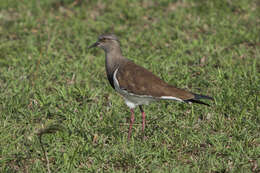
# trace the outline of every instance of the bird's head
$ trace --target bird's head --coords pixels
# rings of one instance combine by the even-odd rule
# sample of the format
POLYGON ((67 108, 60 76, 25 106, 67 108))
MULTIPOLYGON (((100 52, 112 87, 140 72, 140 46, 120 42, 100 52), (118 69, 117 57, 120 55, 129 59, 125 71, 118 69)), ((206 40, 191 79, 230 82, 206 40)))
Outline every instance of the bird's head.
POLYGON ((113 34, 104 34, 98 37, 98 41, 90 46, 88 47, 91 48, 96 47, 100 47, 106 51, 108 51, 112 50, 116 48, 120 48, 119 45, 120 47, 119 41, 115 35, 113 34))

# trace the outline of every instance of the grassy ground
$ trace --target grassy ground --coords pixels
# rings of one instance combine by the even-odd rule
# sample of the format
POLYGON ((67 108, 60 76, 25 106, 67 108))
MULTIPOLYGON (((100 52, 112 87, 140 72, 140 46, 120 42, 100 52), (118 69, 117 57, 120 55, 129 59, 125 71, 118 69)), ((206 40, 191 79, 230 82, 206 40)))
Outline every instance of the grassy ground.
POLYGON ((12 0, 0 2, 0 172, 47 172, 48 168, 52 172, 174 172, 256 172, 260 171, 260 64, 260 3, 256 0, 209 1, 183 0, 173 2, 169 0, 153 1, 146 0, 140 1, 97 1, 47 0, 43 1, 21 0, 12 0), (120 39, 124 55, 153 72, 169 83, 188 90, 213 96, 215 100, 211 107, 170 102, 155 103, 144 107, 147 114, 146 140, 142 141, 141 124, 141 115, 136 108, 136 120, 131 141, 127 142, 128 123, 130 114, 121 97, 117 95, 109 85, 105 75, 103 51, 97 49, 89 51, 86 47, 95 42, 98 35, 107 32, 117 34, 120 39))

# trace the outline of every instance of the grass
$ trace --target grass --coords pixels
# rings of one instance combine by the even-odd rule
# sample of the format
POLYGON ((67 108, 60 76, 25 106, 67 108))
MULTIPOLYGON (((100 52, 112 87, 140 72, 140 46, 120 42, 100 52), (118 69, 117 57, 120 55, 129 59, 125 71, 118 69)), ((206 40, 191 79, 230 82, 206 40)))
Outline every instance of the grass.
POLYGON ((57 0, 35 1, 26 0, 20 1, 11 0, 1 2, 0 9, 0 160, 0 172, 47 172, 48 168, 52 172, 260 172, 260 106, 259 102, 260 90, 260 9, 258 0, 208 1, 185 0, 175 1, 166 0, 156 1, 107 1, 57 0), (96 41, 98 35, 108 32, 117 34, 120 39, 124 55, 153 72, 169 83, 194 92, 213 96, 215 100, 211 107, 170 102, 155 103, 144 107, 147 115, 146 140, 142 140, 140 111, 136 108, 136 120, 131 141, 127 143, 127 135, 130 112, 122 100, 109 85, 105 75, 103 51, 97 49, 89 51, 87 47, 96 41))

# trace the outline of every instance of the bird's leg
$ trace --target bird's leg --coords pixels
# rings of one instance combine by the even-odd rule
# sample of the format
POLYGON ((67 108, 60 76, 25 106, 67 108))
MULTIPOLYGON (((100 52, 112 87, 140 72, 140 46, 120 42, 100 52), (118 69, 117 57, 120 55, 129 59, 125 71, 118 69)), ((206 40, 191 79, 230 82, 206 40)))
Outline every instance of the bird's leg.
POLYGON ((145 118, 146 116, 144 111, 141 105, 139 107, 142 114, 142 130, 144 134, 145 124, 145 118))
POLYGON ((129 129, 128 136, 128 140, 130 140, 132 129, 132 128, 134 121, 134 109, 130 109, 131 113, 131 116, 129 129))

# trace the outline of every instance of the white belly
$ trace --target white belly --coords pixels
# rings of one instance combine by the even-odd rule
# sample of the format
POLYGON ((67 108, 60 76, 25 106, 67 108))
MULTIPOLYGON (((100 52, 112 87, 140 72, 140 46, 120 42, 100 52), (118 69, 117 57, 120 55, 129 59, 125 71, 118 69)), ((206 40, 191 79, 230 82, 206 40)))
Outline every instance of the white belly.
POLYGON ((156 100, 151 97, 142 97, 131 95, 126 95, 128 96, 123 95, 125 100, 126 105, 130 108, 134 108, 139 105, 148 104, 153 101, 154 101, 156 100))

